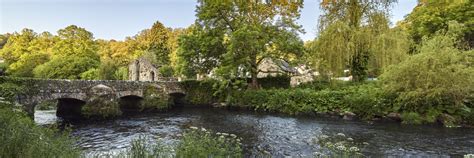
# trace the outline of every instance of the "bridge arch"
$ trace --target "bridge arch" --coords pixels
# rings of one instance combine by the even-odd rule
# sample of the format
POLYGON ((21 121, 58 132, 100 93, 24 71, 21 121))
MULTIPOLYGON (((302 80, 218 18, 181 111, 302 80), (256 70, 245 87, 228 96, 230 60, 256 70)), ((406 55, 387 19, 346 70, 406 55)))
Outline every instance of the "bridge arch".
POLYGON ((58 98, 57 101, 57 105, 56 116, 61 118, 70 120, 73 119, 78 119, 82 117, 82 111, 81 113, 82 108, 86 103, 86 101, 81 100, 74 98, 58 98))
POLYGON ((139 112, 141 109, 143 102, 144 98, 142 96, 134 95, 127 95, 118 98, 119 107, 123 114, 134 113, 139 112))

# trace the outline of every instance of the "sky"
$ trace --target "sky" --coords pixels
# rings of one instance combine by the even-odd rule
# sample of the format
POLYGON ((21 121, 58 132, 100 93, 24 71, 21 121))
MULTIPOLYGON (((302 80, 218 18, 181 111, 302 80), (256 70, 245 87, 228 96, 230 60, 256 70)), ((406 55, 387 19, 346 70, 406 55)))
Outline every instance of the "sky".
MULTIPOLYGON (((143 29, 150 28, 155 21, 159 21, 168 27, 177 28, 184 28, 195 22, 195 12, 196 0, 0 0, 0 34, 16 32, 20 31, 24 28, 29 28, 39 33, 45 31, 55 34, 57 30, 64 28, 70 25, 76 25, 85 29, 93 33, 96 39, 111 39, 122 40, 129 36, 133 36, 143 29)), ((321 0, 305 0, 304 4, 298 24, 302 25, 305 32, 299 35, 305 41, 314 39, 316 35, 316 27, 319 16, 321 12, 318 5, 321 0)), ((398 4, 395 4, 392 10, 391 20, 393 24, 403 19, 406 14, 410 13, 416 5, 416 0, 399 0, 398 4)))

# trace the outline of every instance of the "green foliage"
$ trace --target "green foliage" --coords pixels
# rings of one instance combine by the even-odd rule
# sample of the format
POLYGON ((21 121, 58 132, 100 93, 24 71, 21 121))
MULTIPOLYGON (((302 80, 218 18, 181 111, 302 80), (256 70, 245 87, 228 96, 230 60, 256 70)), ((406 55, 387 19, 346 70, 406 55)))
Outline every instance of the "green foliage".
POLYGON ((191 25, 184 34, 179 37, 178 42, 179 46, 177 52, 178 57, 177 62, 177 68, 178 73, 183 75, 189 78, 193 78, 197 74, 207 74, 217 67, 219 63, 222 59, 222 53, 226 51, 225 49, 223 32, 218 30, 204 30, 201 25, 191 25))
POLYGON ((142 104, 141 110, 165 110, 169 108, 170 108, 170 97, 162 92, 162 89, 159 89, 159 87, 152 85, 148 85, 145 89, 144 94, 144 98, 142 104))
POLYGON ((214 95, 214 85, 218 83, 218 81, 212 80, 197 81, 195 80, 186 80, 181 82, 180 81, 181 86, 186 92, 185 101, 194 105, 208 105, 213 103, 217 101, 219 98, 214 95))
POLYGON ((115 71, 114 76, 114 78, 118 80, 128 80, 128 67, 120 67, 115 71))
POLYGON ((38 110, 56 110, 57 108, 57 100, 50 100, 48 101, 44 101, 40 103, 36 106, 34 107, 38 110))
POLYGON ((332 80, 328 81, 326 80, 316 79, 315 81, 304 83, 301 84, 296 87, 297 88, 307 89, 318 90, 328 89, 337 90, 344 88, 348 86, 354 85, 354 83, 345 81, 337 80, 332 80))
POLYGON ((0 63, 0 76, 1 76, 5 75, 6 69, 7 71, 8 65, 5 63, 0 63))
POLYGON ((222 2, 207 0, 199 0, 196 12, 197 19, 192 31, 187 35, 182 36, 180 43, 182 58, 179 71, 185 73, 188 77, 197 74, 207 74, 217 68, 215 74, 226 79, 232 79, 238 77, 247 77, 243 74, 249 73, 252 78, 251 87, 258 88, 257 76, 258 72, 257 68, 260 61, 265 57, 288 58, 292 55, 298 54, 303 47, 303 43, 297 36, 297 32, 301 31, 295 20, 299 18, 299 11, 302 6, 302 1, 280 2, 266 2, 258 1, 254 2, 234 1, 226 1, 222 2))
POLYGON ((405 112, 401 114, 402 123, 407 124, 419 124, 423 123, 423 119, 424 120, 420 114, 416 112, 405 112))
POLYGON ((223 133, 214 133, 203 128, 199 129, 196 127, 192 127, 184 133, 182 139, 178 145, 176 149, 176 157, 216 157, 220 158, 229 157, 242 157, 243 152, 241 147, 240 138, 233 134, 223 133))
POLYGON ((37 66, 43 64, 49 60, 50 49, 49 48, 53 45, 55 41, 50 33, 46 32, 39 35, 29 29, 23 29, 20 33, 16 33, 10 35, 4 46, 0 51, 0 57, 4 59, 8 66, 6 70, 10 75, 20 77, 33 77, 33 69, 37 66))
POLYGON ((6 80, 2 78, 0 81, 2 81, 0 85, 0 97, 1 97, 7 101, 12 102, 14 101, 16 95, 23 92, 25 89, 25 87, 8 81, 4 81, 6 80))
POLYGON ((364 81, 370 75, 378 75, 378 73, 383 67, 400 61, 409 48, 409 44, 407 35, 399 30, 390 29, 388 17, 389 13, 389 8, 395 1, 389 0, 373 2, 353 0, 347 1, 327 1, 321 4, 324 13, 320 19, 319 26, 320 33, 314 42, 307 44, 308 56, 309 62, 322 74, 327 76, 336 77, 341 76, 344 70, 349 69, 354 81, 364 81))
POLYGON ((117 72, 118 67, 117 63, 113 63, 115 62, 109 59, 104 59, 106 60, 102 60, 99 67, 98 68, 98 79, 103 80, 116 80, 115 75, 116 70, 117 72))
POLYGON ((137 35, 134 37, 138 43, 137 48, 139 51, 146 52, 153 54, 153 59, 152 57, 150 61, 154 61, 153 64, 160 65, 165 65, 169 64, 169 55, 171 52, 169 47, 168 46, 168 42, 170 31, 169 29, 164 26, 161 22, 157 21, 153 25, 150 29, 146 29, 142 31, 137 35))
POLYGON ((85 57, 81 57, 72 55, 67 57, 53 57, 53 59, 44 64, 39 66, 34 69, 34 73, 35 77, 41 78, 60 79, 81 79, 81 74, 98 66, 100 61, 85 57))
POLYGON ((83 115, 89 118, 95 118, 99 119, 112 118, 119 116, 122 114, 119 104, 114 100, 111 100, 105 97, 95 96, 94 96, 82 107, 81 112, 83 115))
POLYGON ((98 69, 94 68, 90 69, 80 74, 80 78, 84 80, 94 80, 99 79, 99 73, 98 69))
POLYGON ((274 88, 290 88, 290 83, 291 77, 289 76, 282 75, 280 76, 268 76, 264 78, 259 78, 258 80, 260 87, 265 89, 274 88))
POLYGON ((160 67, 159 70, 160 74, 164 77, 172 77, 174 73, 173 70, 174 69, 170 66, 168 65, 164 65, 160 67))
POLYGON ((398 24, 401 27, 406 29, 410 34, 414 41, 418 44, 422 43, 422 38, 435 36, 439 30, 444 30, 448 29, 450 21, 455 21, 466 26, 463 30, 461 30, 460 38, 463 42, 459 43, 463 45, 466 44, 472 48, 474 45, 474 12, 472 11, 474 8, 474 2, 470 0, 465 1, 463 0, 457 0, 453 1, 419 1, 420 5, 414 8, 414 10, 407 16, 405 20, 398 24))
POLYGON ((99 64, 99 57, 97 53, 97 45, 93 39, 92 33, 89 32, 83 28, 78 27, 74 25, 72 25, 58 31, 58 41, 54 43, 51 49, 52 54, 49 61, 45 63, 34 68, 33 73, 35 77, 42 78, 65 79, 81 79, 81 74, 93 68, 97 68, 99 64))
POLYGON ((93 155, 89 156, 96 157, 140 158, 172 157, 213 157, 220 158, 231 157, 233 158, 242 157, 243 152, 241 147, 240 138, 233 134, 223 133, 215 133, 202 128, 190 127, 190 129, 186 129, 177 145, 173 146, 165 145, 159 140, 155 142, 151 143, 144 137, 140 137, 131 141, 131 148, 117 153, 93 155))
POLYGON ((0 144, 0 157, 9 157, 14 158, 21 157, 25 158, 34 157, 80 157, 80 150, 74 147, 74 141, 68 137, 68 132, 62 132, 38 126, 31 119, 21 112, 11 110, 10 106, 6 105, 0 101, 0 128, 0 144))
MULTIPOLYGON (((426 39, 423 43, 418 54, 413 55, 406 60, 397 65, 390 67, 381 77, 384 84, 383 88, 385 92, 394 97, 395 105, 395 110, 415 112, 422 114, 432 113, 432 109, 451 115, 459 115, 463 113, 467 113, 474 107, 468 107, 468 103, 472 101, 472 94, 474 91, 474 69, 471 64, 474 60, 474 51, 463 51, 455 47, 456 45, 456 30, 451 30, 447 32, 441 32, 430 39, 426 39)), ((453 29, 460 25, 453 23, 453 29)))
POLYGON ((287 90, 283 89, 272 89, 270 90, 250 90, 235 94, 230 102, 233 105, 249 107, 258 110, 281 112, 291 114, 299 114, 335 112, 338 113, 346 111, 350 111, 350 107, 344 103, 344 97, 348 93, 345 91, 326 90, 316 91, 308 89, 291 89, 287 90))
POLYGON ((353 86, 349 87, 345 90, 347 95, 345 95, 343 100, 348 107, 350 107, 351 111, 357 114, 365 119, 370 119, 376 116, 385 116, 391 110, 389 106, 388 102, 385 97, 382 89, 378 86, 374 84, 362 84, 364 85, 353 86))

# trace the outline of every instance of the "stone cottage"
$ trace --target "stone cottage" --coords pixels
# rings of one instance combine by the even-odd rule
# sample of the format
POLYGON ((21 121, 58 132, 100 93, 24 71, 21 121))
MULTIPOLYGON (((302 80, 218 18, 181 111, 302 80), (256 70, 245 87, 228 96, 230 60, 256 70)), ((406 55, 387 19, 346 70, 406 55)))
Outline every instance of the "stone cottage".
POLYGON ((157 81, 160 76, 161 76, 158 70, 159 67, 151 63, 148 59, 141 57, 140 57, 129 64, 129 80, 134 81, 157 81))
POLYGON ((291 67, 286 61, 280 59, 264 58, 262 60, 258 66, 258 71, 259 71, 257 75, 258 78, 273 77, 281 75, 286 75, 291 76, 296 75, 297 72, 295 68, 291 67))

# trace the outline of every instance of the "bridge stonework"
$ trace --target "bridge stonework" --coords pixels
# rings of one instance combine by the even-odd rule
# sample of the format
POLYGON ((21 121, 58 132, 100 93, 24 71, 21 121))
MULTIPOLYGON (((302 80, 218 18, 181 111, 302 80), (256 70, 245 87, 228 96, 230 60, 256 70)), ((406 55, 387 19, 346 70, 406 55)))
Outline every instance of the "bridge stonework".
POLYGON ((35 106, 43 101, 65 99, 73 99, 82 101, 86 103, 94 97, 103 96, 109 96, 109 100, 117 101, 121 98, 131 96, 142 98, 146 97, 145 94, 146 88, 150 87, 150 86, 155 88, 164 95, 180 94, 184 95, 185 93, 176 80, 170 80, 170 79, 158 81, 130 81, 108 80, 56 80, 34 79, 22 79, 22 83, 26 86, 27 92, 18 95, 16 99, 19 104, 22 104, 29 115, 33 116, 35 106), (100 89, 109 89, 107 90, 102 90, 100 89))

